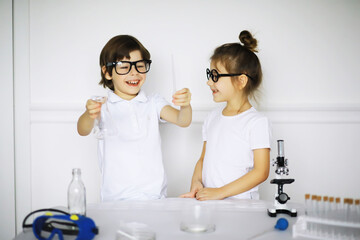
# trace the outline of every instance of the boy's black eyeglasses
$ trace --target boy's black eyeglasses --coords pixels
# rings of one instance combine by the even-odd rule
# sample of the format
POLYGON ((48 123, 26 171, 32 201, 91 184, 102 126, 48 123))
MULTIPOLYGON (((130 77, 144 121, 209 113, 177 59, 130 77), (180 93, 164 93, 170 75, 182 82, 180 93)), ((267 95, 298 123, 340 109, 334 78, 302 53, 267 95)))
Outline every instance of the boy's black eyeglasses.
POLYGON ((219 74, 217 70, 215 69, 210 70, 209 68, 206 69, 207 79, 209 80, 211 78, 213 82, 217 82, 221 76, 222 77, 235 76, 245 75, 250 78, 251 78, 250 76, 244 73, 232 74, 219 74))
POLYGON ((111 62, 107 63, 107 67, 115 66, 115 70, 118 75, 124 75, 128 74, 131 70, 132 66, 134 65, 137 72, 142 74, 146 73, 150 70, 150 66, 152 62, 151 60, 141 60, 133 62, 129 61, 123 61, 111 62))

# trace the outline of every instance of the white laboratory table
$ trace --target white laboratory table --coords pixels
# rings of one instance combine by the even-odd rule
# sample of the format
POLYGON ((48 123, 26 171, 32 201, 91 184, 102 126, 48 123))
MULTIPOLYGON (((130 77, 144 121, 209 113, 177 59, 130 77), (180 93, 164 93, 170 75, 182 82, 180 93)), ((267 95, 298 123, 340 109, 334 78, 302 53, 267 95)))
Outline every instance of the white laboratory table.
MULTIPOLYGON (((256 237, 257 240, 264 239, 292 239, 292 226, 298 218, 289 216, 285 214, 279 214, 274 218, 267 216, 267 209, 273 207, 273 202, 269 202, 260 200, 225 200, 207 201, 201 202, 194 199, 172 198, 167 199, 140 201, 125 201, 109 203, 89 204, 87 207, 87 216, 94 220, 99 229, 99 234, 93 239, 98 240, 115 240, 116 236, 116 232, 122 222, 134 222, 143 223, 149 226, 156 234, 156 240, 215 240, 224 239, 231 240, 248 239, 260 233, 269 229, 273 229, 269 232, 261 236, 256 237), (180 223, 183 217, 183 212, 186 207, 193 204, 201 204, 209 206, 212 210, 213 220, 216 226, 216 231, 209 233, 191 233, 180 231, 180 223), (289 222, 288 230, 280 231, 273 228, 279 218, 286 218, 289 222)), ((20 233, 14 240, 36 240, 31 231, 20 233)), ((303 205, 288 202, 287 205, 298 210, 298 215, 304 215, 303 205)))

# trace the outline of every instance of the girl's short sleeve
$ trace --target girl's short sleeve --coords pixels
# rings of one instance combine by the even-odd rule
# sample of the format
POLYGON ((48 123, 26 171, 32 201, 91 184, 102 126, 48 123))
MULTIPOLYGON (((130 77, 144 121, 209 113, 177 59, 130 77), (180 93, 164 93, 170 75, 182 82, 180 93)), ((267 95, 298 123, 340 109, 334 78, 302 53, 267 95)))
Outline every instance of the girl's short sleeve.
POLYGON ((206 127, 206 120, 205 120, 202 126, 202 139, 203 141, 207 141, 207 137, 206 132, 207 134, 206 127))
POLYGON ((252 150, 256 149, 267 148, 271 148, 271 126, 269 121, 266 117, 262 117, 255 122, 251 129, 250 134, 250 146, 252 150))

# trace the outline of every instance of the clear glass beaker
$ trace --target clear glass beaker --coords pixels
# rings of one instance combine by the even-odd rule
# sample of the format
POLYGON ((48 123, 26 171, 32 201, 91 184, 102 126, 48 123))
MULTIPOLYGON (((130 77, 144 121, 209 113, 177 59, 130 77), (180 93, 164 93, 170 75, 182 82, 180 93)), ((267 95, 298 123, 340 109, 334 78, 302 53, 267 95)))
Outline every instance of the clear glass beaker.
POLYGON ((184 207, 182 214, 182 219, 180 225, 180 229, 183 231, 191 233, 205 233, 214 232, 215 230, 215 225, 213 221, 213 207, 208 205, 202 204, 195 204, 193 205, 189 205, 184 207))

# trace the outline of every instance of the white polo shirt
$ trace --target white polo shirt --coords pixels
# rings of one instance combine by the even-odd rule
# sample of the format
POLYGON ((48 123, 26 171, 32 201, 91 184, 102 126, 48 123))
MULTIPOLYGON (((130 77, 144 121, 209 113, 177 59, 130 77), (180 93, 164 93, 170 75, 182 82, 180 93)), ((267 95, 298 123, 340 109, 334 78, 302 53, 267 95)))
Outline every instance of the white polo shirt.
POLYGON ((116 128, 116 135, 105 135, 103 140, 99 140, 98 144, 99 160, 100 167, 102 174, 102 180, 101 195, 102 201, 113 201, 131 199, 157 199, 166 197, 167 183, 162 160, 161 141, 159 129, 160 113, 162 108, 169 103, 159 95, 155 94, 147 97, 144 92, 140 91, 138 95, 130 101, 122 99, 111 91, 109 91, 107 102, 102 106, 101 115, 101 121, 106 128, 112 127, 116 128))
MULTIPOLYGON (((265 116, 258 112, 253 107, 246 111, 234 116, 224 116, 222 113, 223 107, 213 110, 204 122, 203 127, 203 141, 206 141, 206 150, 203 163, 202 179, 205 187, 218 188, 236 180, 253 169, 254 163, 253 149, 270 148, 271 135, 270 124, 268 120, 265 116)), ((252 195, 257 196, 258 186, 244 193, 231 197, 234 198, 252 198, 252 195)))

